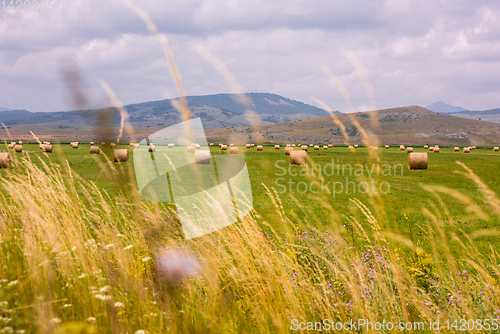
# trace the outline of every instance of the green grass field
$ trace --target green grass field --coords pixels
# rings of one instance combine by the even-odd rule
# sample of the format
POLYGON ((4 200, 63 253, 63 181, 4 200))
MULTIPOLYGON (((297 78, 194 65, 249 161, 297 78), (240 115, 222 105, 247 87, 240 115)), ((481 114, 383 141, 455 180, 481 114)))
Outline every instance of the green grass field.
MULTIPOLYGON (((132 149, 127 145, 116 146, 131 149, 130 162, 113 163, 111 147, 104 147, 99 155, 90 155, 88 143, 73 149, 68 144, 54 145, 54 153, 45 154, 34 144, 27 144, 23 153, 12 153, 13 168, 0 169, 1 186, 0 242, 1 246, 0 305, 4 332, 23 333, 180 332, 200 333, 243 332, 290 332, 291 318, 303 321, 325 319, 340 321, 362 319, 415 322, 424 318, 427 323, 439 319, 492 319, 500 315, 498 273, 499 179, 500 154, 489 148, 478 148, 467 155, 442 146, 440 153, 428 152, 429 168, 425 170, 407 170, 408 155, 397 147, 380 150, 378 159, 362 147, 353 152, 344 147, 308 151, 309 166, 291 166, 283 148, 276 150, 269 144, 262 152, 239 146, 239 153, 246 161, 252 185, 254 212, 229 227, 194 240, 184 240, 173 204, 148 203, 139 197, 134 174, 132 149), (175 283, 161 265, 163 248, 186 254, 183 263, 197 259, 203 270, 175 283), (372 193, 358 187, 362 181, 382 191, 372 193), (345 182, 347 176, 350 190, 333 188, 333 182, 345 182), (315 183, 331 184, 322 190, 315 183)), ((212 155, 229 153, 214 146, 212 155)), ((443 327, 442 333, 455 330, 443 327)), ((8 151, 2 144, 0 151, 8 151)))

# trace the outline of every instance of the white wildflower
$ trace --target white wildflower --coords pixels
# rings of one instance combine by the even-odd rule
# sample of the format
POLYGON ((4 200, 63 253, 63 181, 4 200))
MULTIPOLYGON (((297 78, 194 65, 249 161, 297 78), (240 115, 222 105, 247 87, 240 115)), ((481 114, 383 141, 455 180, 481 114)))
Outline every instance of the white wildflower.
POLYGON ((151 260, 151 257, 147 256, 149 257, 145 257, 141 260, 144 262, 148 262, 147 261, 151 260))
POLYGON ((72 304, 65 304, 61 307, 66 308, 68 308, 72 306, 72 304))
POLYGON ((14 286, 18 284, 20 282, 17 280, 13 280, 15 281, 11 281, 7 286, 8 287, 14 286))
POLYGON ((134 333, 137 334, 145 334, 146 333, 145 330, 138 330, 134 333))
POLYGON ((52 323, 57 324, 61 323, 61 319, 60 319, 56 317, 52 319, 51 320, 52 323))
POLYGON ((124 307, 125 305, 121 302, 117 302, 113 305, 118 308, 119 307, 124 307))
POLYGON ((105 286, 99 290, 100 293, 104 293, 109 291, 111 290, 111 286, 107 285, 105 286))
POLYGON ((124 250, 127 250, 132 248, 133 246, 134 245, 129 245, 125 247, 124 250))
POLYGON ((87 320, 89 323, 94 324, 96 322, 96 318, 94 317, 88 317, 87 320))

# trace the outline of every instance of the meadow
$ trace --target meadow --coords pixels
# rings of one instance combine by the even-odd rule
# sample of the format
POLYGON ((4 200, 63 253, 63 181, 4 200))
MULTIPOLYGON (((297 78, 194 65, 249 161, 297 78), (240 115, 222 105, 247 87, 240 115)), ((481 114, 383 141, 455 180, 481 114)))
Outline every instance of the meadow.
MULTIPOLYGON (((100 155, 90 155, 88 143, 73 149, 66 143, 54 145, 54 153, 45 154, 33 143, 24 146, 25 153, 11 153, 14 159, 12 168, 0 169, 1 201, 0 229, 1 259, 0 291, 1 333, 157 333, 290 332, 297 328, 311 331, 310 325, 325 319, 343 322, 361 319, 373 322, 403 323, 407 332, 452 332, 460 329, 462 319, 478 321, 463 328, 471 332, 492 331, 500 316, 499 289, 498 231, 500 210, 498 170, 500 154, 484 147, 465 154, 443 146, 440 153, 429 152, 428 170, 407 170, 408 155, 397 147, 381 148, 376 158, 364 146, 350 152, 346 146, 308 151, 309 166, 290 166, 283 150, 267 144, 262 152, 239 146, 239 152, 246 160, 252 185, 254 211, 231 226, 200 238, 184 240, 173 204, 147 202, 141 199, 136 186, 132 158, 126 163, 112 163, 112 149, 106 146, 100 155), (345 183, 346 176, 352 183, 350 191, 333 187, 333 182, 345 183), (358 185, 364 181, 378 191, 366 191, 358 185), (439 330, 432 330, 430 324, 440 319, 439 330)), ((359 328, 359 332, 391 332, 390 328, 359 328)), ((212 154, 229 154, 214 146, 212 154)), ((424 152, 423 148, 414 147, 416 152, 424 152)))

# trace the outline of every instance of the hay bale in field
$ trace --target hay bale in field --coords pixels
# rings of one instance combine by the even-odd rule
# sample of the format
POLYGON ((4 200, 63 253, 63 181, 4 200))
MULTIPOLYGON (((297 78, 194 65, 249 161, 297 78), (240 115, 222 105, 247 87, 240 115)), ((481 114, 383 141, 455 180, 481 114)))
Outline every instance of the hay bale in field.
POLYGON ((290 154, 290 165, 305 165, 307 162, 307 152, 304 150, 299 150, 295 151, 291 151, 290 154))
POLYGON ((106 146, 106 143, 105 142, 101 142, 101 146, 106 146))
POLYGON ((230 148, 229 153, 232 154, 238 154, 238 147, 233 147, 235 146, 231 147, 230 148))
POLYGON ((134 148, 139 148, 140 146, 140 144, 138 143, 136 144, 134 144, 134 148))
POLYGON ((24 144, 28 145, 30 143, 27 141, 25 141, 24 144))
POLYGON ((429 151, 432 152, 433 152, 434 148, 435 147, 429 147, 429 151))
POLYGON ((296 144, 293 144, 290 146, 295 147, 296 147, 296 144))
POLYGON ((405 146, 404 145, 400 145, 399 151, 400 150, 404 150, 405 148, 405 146))
POLYGON ((196 149, 200 149, 201 147, 201 145, 200 144, 196 144, 194 145, 196 149))
POLYGON ((495 147, 494 146, 493 151, 500 151, 500 148, 499 147, 495 147))
POLYGON ((191 145, 190 144, 187 148, 187 153, 194 153, 196 149, 195 150, 195 146, 191 145))
POLYGON ((98 154, 100 153, 100 149, 96 146, 91 146, 90 149, 90 154, 98 154))
POLYGON ((39 144, 39 149, 43 149, 43 146, 46 144, 39 144))
POLYGON ((301 151, 302 150, 307 152, 308 148, 306 145, 302 145, 301 147, 301 151))
POLYGON ((454 152, 459 152, 460 148, 458 147, 454 147, 454 152))
POLYGON ((351 144, 349 147, 348 145, 348 150, 354 150, 354 148, 351 144))
POLYGON ((21 145, 15 145, 14 147, 14 151, 18 153, 21 153, 23 149, 23 146, 21 145))
POLYGON ((7 148, 9 149, 13 149, 15 145, 13 146, 12 144, 8 144, 7 148))
POLYGON ((197 164, 210 164, 211 159, 211 155, 209 150, 196 150, 194 156, 196 165, 197 164))
POLYGON ((424 149, 428 149, 430 147, 428 145, 424 145, 424 149))
POLYGON ((328 144, 328 148, 332 148, 332 144, 328 144))
POLYGON ((71 147, 75 149, 77 149, 79 145, 77 142, 73 142, 75 143, 72 143, 71 147))
POLYGON ((470 147, 474 150, 476 149, 476 146, 474 146, 470 147))
POLYGON ((440 152, 440 148, 438 147, 434 147, 433 152, 435 153, 439 153, 440 152))
POLYGON ((129 153, 128 149, 115 149, 114 152, 113 157, 114 155, 114 162, 125 162, 129 161, 129 153))
POLYGON ((44 145, 43 148, 44 152, 48 153, 52 153, 53 150, 53 146, 51 145, 44 145))
POLYGON ((23 143, 22 139, 21 141, 20 139, 18 142, 19 145, 22 145, 23 143))
POLYGON ((357 143, 356 145, 355 143, 354 148, 358 148, 359 147, 357 143))
POLYGON ((210 143, 209 146, 212 147, 215 145, 212 143, 210 143))
POLYGON ((219 143, 219 144, 220 149, 223 145, 222 143, 219 143))
MULTIPOLYGON (((93 145, 95 144, 95 143, 93 141, 88 144, 93 145)), ((131 147, 133 145, 131 142, 131 147)))
POLYGON ((293 147, 286 147, 285 150, 285 155, 290 155, 290 151, 291 152, 293 151, 293 147))
POLYGON ((227 145, 222 145, 221 148, 221 150, 225 151, 226 149, 227 151, 227 145))
MULTIPOLYGON (((129 145, 130 147, 134 147, 135 144, 131 142, 129 145)), ((91 142, 91 145, 93 145, 93 142, 91 142)))
POLYGON ((0 153, 0 168, 10 168, 12 164, 11 163, 11 157, 10 153, 0 153))
POLYGON ((148 151, 151 152, 155 152, 156 150, 156 149, 155 145, 149 145, 148 147, 148 151))
POLYGON ((412 153, 413 151, 413 147, 407 147, 406 149, 406 153, 412 153))
POLYGON ((246 144, 245 147, 248 148, 246 149, 251 148, 251 144, 246 144))
POLYGON ((319 150, 319 145, 314 145, 313 149, 314 147, 314 150, 319 150))
POLYGON ((291 144, 286 144, 286 147, 291 147, 291 144))
POLYGON ((170 148, 174 148, 175 145, 173 144, 168 144, 168 146, 166 147, 170 148))
POLYGON ((251 147, 255 147, 255 144, 251 144, 251 147))
POLYGON ((280 145, 275 145, 275 150, 279 150, 280 149, 280 145))
POLYGON ((464 147, 463 149, 463 153, 469 153, 470 151, 471 150, 467 147, 464 147))
POLYGON ((370 149, 372 152, 378 152, 378 149, 380 148, 373 146, 371 146, 370 149))
POLYGON ((385 149, 389 149, 389 145, 385 145, 384 147, 385 149))
POLYGON ((313 147, 314 145, 313 144, 309 144, 309 147, 313 147))
POLYGON ((115 148, 116 146, 116 144, 115 143, 111 143, 110 146, 111 148, 115 148))
POLYGON ((235 145, 234 144, 230 144, 230 147, 234 147, 235 145))
POLYGON ((327 150, 328 148, 327 144, 326 146, 325 144, 323 147, 324 150, 327 150))
POLYGON ((257 149, 256 147, 257 151, 263 151, 263 146, 261 145, 257 145, 257 149))
POLYGON ((408 167, 410 170, 413 169, 427 169, 428 167, 428 157, 427 153, 416 153, 414 152, 409 154, 408 161, 408 167))

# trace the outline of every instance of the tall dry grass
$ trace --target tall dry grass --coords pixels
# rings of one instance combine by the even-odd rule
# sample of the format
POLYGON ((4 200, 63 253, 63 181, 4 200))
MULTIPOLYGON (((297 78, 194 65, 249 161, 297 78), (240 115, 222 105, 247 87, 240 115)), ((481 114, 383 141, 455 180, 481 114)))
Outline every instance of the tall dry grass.
MULTIPOLYGON (((255 212, 230 227, 194 240, 184 241, 175 212, 163 205, 145 204, 136 194, 123 192, 118 198, 110 198, 105 190, 81 179, 68 166, 34 165, 27 156, 24 160, 24 170, 11 171, 0 183, 4 189, 1 200, 0 231, 0 280, 1 333, 111 333, 227 333, 232 332, 273 333, 290 332, 292 318, 305 321, 366 319, 370 321, 426 322, 448 319, 498 319, 500 310, 498 279, 498 253, 492 247, 491 254, 478 254, 473 235, 445 233, 446 226, 455 222, 447 213, 445 201, 433 208, 424 210, 429 218, 427 226, 422 229, 433 249, 429 254, 391 228, 384 207, 372 208, 378 203, 367 204, 352 198, 352 212, 331 212, 333 218, 328 231, 300 228, 315 215, 297 206, 294 218, 287 219, 277 193, 271 188, 267 193, 282 218, 272 225, 282 225, 287 232, 277 232, 255 212), (174 280, 160 264, 166 249, 179 255, 181 263, 199 263, 200 267, 194 274, 174 280), (451 255, 449 242, 460 242, 463 248, 465 261, 459 262, 451 255)), ((498 203, 498 197, 468 169, 467 174, 477 182, 480 191, 493 203, 498 203)), ((496 215, 494 205, 490 213, 482 211, 461 194, 459 199, 484 219, 496 215)), ((428 185, 425 189, 438 198, 449 190, 428 185)), ((111 172, 118 180, 124 172, 118 165, 111 172)))

